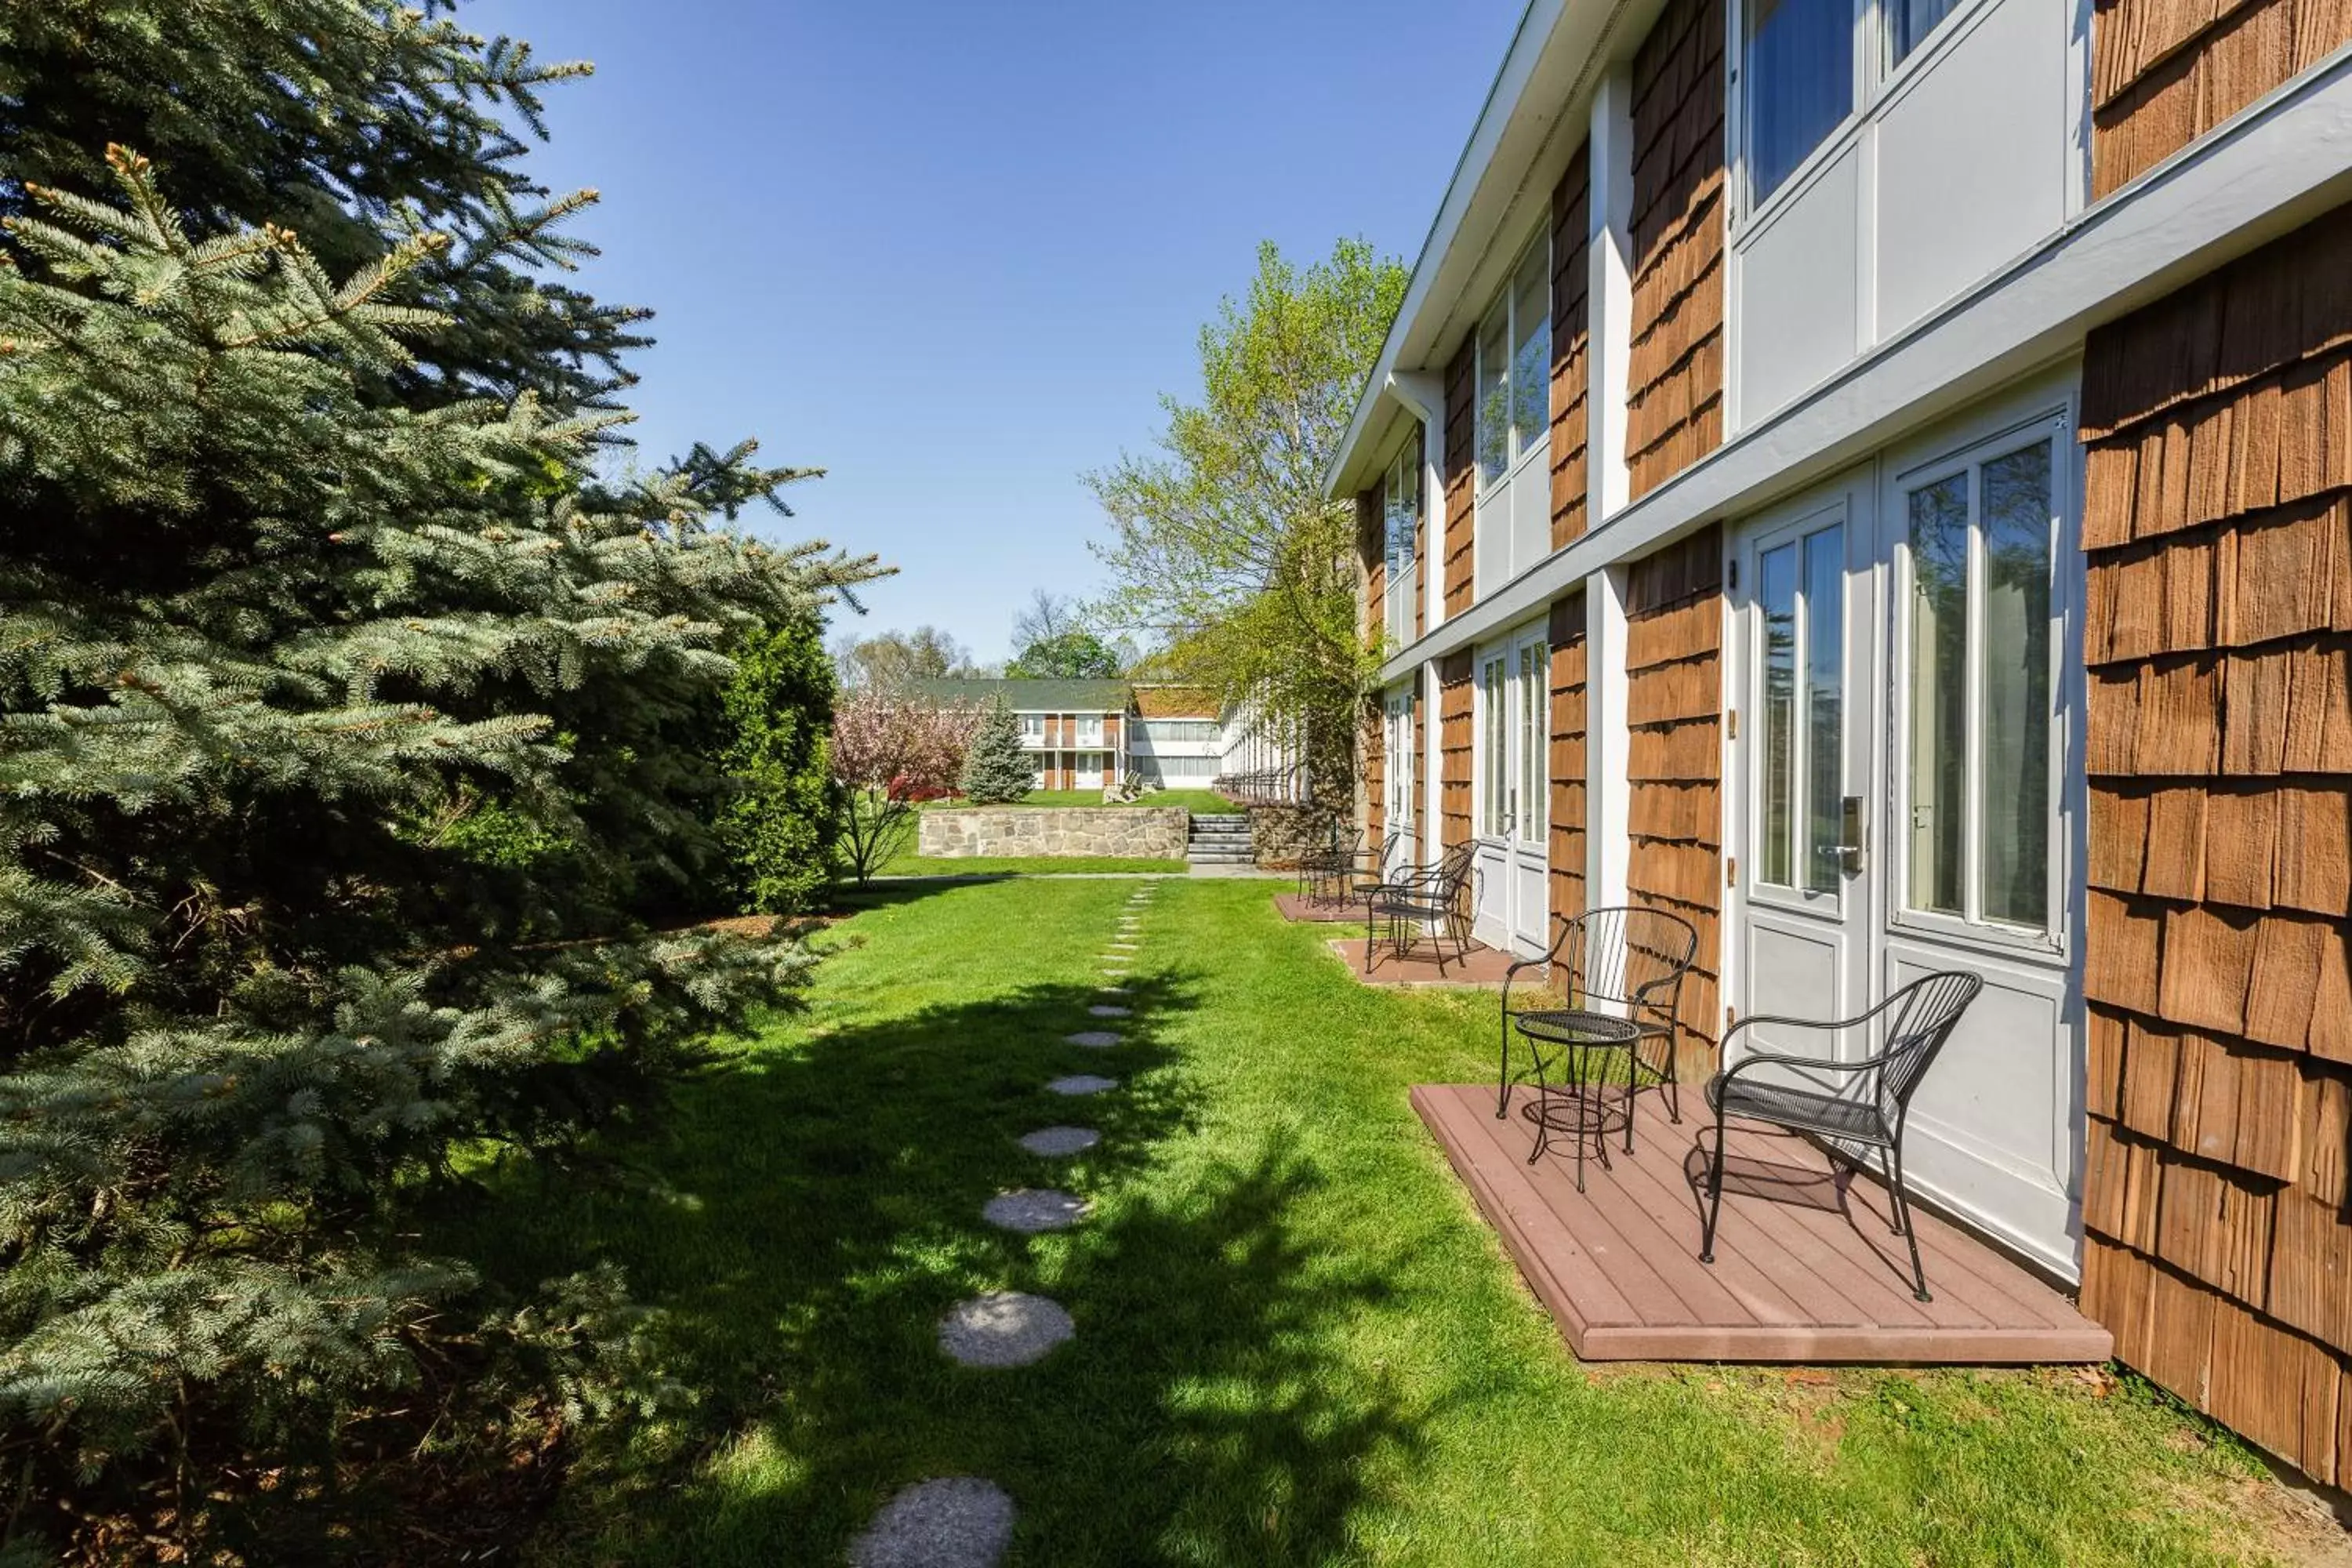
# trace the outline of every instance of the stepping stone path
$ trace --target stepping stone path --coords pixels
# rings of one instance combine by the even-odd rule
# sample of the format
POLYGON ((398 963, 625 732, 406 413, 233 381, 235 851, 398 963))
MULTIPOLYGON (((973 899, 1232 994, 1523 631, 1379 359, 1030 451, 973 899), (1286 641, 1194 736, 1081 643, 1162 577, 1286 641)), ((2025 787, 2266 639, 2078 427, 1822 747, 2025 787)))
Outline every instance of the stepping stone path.
POLYGON ((952 1309, 939 1323, 938 1337, 941 1351, 963 1365, 989 1368, 1011 1368, 1032 1364, 1074 1336, 1075 1327, 1067 1312, 1056 1303, 1044 1297, 1014 1292, 998 1292, 970 1299, 952 1309))
POLYGON ((1056 1125, 1023 1136, 1018 1142, 1032 1154, 1045 1157, 1065 1157, 1083 1151, 1099 1142, 1101 1134, 1094 1129, 1056 1125))
POLYGON ((1024 1234, 1034 1234, 1067 1228, 1082 1220, 1089 1205, 1071 1194, 1055 1189, 1019 1189, 992 1198, 983 1206, 982 1218, 1000 1228, 1024 1234))
POLYGON ((870 1528, 851 1545, 847 1557, 852 1568, 995 1568, 1011 1541, 1015 1516, 1013 1501, 994 1483, 972 1476, 929 1479, 903 1488, 878 1513, 870 1528))
POLYGON ((1107 1048, 1119 1045, 1122 1037, 1115 1032, 1104 1030, 1089 1030, 1074 1033, 1066 1037, 1066 1043, 1093 1048, 1107 1048))
POLYGON ((1097 1075, 1079 1074, 1066 1076, 1054 1079, 1045 1086, 1049 1091, 1065 1096, 1081 1096, 1099 1093, 1117 1087, 1117 1079, 1097 1075))
POLYGON ((1098 1004, 1090 1005, 1087 1010, 1091 1016, 1108 1018, 1123 1018, 1131 1016, 1131 1009, 1122 1005, 1098 1004))

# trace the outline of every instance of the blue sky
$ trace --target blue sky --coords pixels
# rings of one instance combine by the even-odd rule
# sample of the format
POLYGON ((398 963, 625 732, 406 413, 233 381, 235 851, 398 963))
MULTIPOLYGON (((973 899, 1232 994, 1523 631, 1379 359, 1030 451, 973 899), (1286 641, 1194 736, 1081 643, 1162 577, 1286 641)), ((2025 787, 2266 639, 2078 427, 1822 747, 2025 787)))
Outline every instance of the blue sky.
POLYGON ((755 435, 766 459, 829 468, 793 494, 797 521, 768 528, 880 555, 901 574, 870 589, 866 630, 938 624, 986 659, 1004 657, 1013 612, 1034 587, 1083 597, 1101 582, 1087 545, 1105 526, 1080 474, 1149 446, 1160 426, 1160 394, 1193 392, 1198 327, 1246 280, 1261 237, 1306 258, 1352 235, 1411 261, 1519 16, 1520 0, 478 0, 459 12, 468 27, 530 39, 542 58, 592 58, 597 75, 551 93, 549 142, 531 163, 544 184, 604 193, 574 230, 604 247, 583 277, 601 298, 654 307, 656 346, 636 357, 635 434, 647 460, 755 435))

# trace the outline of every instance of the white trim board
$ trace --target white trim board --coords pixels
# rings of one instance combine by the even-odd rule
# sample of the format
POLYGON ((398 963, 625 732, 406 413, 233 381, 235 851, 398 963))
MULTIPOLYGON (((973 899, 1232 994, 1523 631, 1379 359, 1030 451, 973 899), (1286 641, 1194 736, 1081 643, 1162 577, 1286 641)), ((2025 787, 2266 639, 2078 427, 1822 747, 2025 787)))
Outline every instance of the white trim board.
POLYGON ((2282 234, 2352 195, 2352 50, 2344 51, 2083 214, 2038 249, 1844 369, 1771 418, 1739 436, 1392 658, 1381 672, 1384 680, 1521 620, 1601 568, 1641 556, 1709 521, 1754 510, 2078 349, 2087 331, 2282 234))

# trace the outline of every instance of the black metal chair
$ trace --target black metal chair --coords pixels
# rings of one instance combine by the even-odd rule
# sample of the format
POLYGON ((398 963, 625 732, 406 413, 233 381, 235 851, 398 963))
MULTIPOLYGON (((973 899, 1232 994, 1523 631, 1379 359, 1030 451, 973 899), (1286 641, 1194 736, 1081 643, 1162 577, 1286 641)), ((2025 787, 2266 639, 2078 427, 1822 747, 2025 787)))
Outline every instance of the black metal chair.
POLYGON ((1859 1144, 1881 1150, 1895 1228, 1908 1242, 1916 1300, 1930 1300, 1903 1184, 1901 1144, 1910 1099, 1983 984, 1976 973, 1958 971, 1934 973, 1910 984, 1856 1018, 1828 1022, 1761 1016, 1740 1020, 1726 1035, 1723 1044, 1727 1067, 1707 1082, 1705 1094, 1716 1116, 1716 1140, 1708 1174, 1707 1211, 1699 1261, 1710 1265, 1722 1194, 1726 1119, 1734 1116, 1831 1140, 1831 1157, 1857 1164, 1836 1145, 1859 1144), (1750 1051, 1731 1063, 1730 1047, 1742 1031, 1759 1026, 1831 1033, 1874 1027, 1883 1033, 1884 1047, 1862 1060, 1846 1061, 1769 1051, 1750 1051), (1839 1092, 1745 1078, 1752 1069, 1770 1065, 1848 1077, 1839 1092))
POLYGON ((1349 828, 1336 816, 1330 822, 1326 844, 1302 851, 1297 860, 1298 895, 1324 901, 1327 889, 1336 879, 1351 879, 1361 854, 1363 834, 1360 828, 1349 828))
POLYGON ((1381 942, 1380 922, 1387 921, 1387 946, 1399 961, 1409 955, 1423 927, 1429 928, 1435 945, 1440 975, 1445 973, 1445 943, 1454 942, 1456 962, 1466 962, 1471 916, 1466 892, 1475 863, 1477 842, 1470 840, 1448 851, 1435 862, 1392 874, 1374 885, 1366 897, 1367 930, 1364 972, 1368 976, 1374 968, 1373 955, 1381 942))
POLYGON ((1347 884, 1347 896, 1350 902, 1365 899, 1387 878, 1399 848, 1411 836, 1402 830, 1387 833, 1377 850, 1368 849, 1360 851, 1347 884))
POLYGON ((1513 1086, 1532 1077, 1538 1098, 1526 1113, 1538 1128, 1529 1164, 1543 1157, 1554 1131, 1571 1131, 1577 1138, 1577 1188, 1583 1190, 1584 1143, 1590 1138, 1608 1168, 1607 1135, 1622 1114, 1625 1150, 1633 1149, 1634 1103, 1645 1073, 1666 1091, 1672 1121, 1680 1121, 1676 1049, 1680 990, 1696 957, 1698 932, 1686 921, 1666 911, 1641 907, 1607 907, 1560 919, 1554 942, 1545 955, 1515 963, 1507 972, 1503 994, 1497 1120, 1507 1117, 1513 1086), (1564 1005, 1512 1006, 1512 989, 1522 971, 1538 968, 1559 973, 1564 1005), (1626 1091, 1621 1110, 1612 1112, 1601 1092, 1607 1077, 1605 1058, 1598 1079, 1591 1072, 1593 1052, 1620 1049, 1626 1053, 1626 1091), (1565 1065, 1572 1056, 1574 1071, 1559 1087, 1570 1103, 1558 1106, 1547 1069, 1554 1062, 1565 1065), (1516 1076, 1510 1069, 1514 1033, 1526 1044, 1530 1064, 1516 1076), (1659 1051, 1655 1067, 1643 1058, 1651 1046, 1659 1051))

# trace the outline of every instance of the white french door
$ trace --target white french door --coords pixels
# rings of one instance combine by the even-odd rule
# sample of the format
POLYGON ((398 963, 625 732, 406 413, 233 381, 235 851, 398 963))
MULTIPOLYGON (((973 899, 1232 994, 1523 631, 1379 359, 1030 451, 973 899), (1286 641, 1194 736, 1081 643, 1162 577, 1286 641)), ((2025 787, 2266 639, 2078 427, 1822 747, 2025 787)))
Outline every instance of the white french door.
POLYGON ((1415 777, 1413 694, 1411 685, 1390 691, 1385 700, 1383 763, 1384 843, 1370 847, 1388 850, 1385 869, 1392 870, 1419 863, 1414 830, 1415 777))
POLYGON ((1478 935, 1490 945, 1532 954, 1549 943, 1548 826, 1549 661, 1546 630, 1539 623, 1482 652, 1479 661, 1478 715, 1480 729, 1477 777, 1479 791, 1478 935))
MULTIPOLYGON (((1736 547, 1734 672, 1738 964, 1732 991, 1740 1016, 1852 1017, 1927 973, 1962 967, 1986 985, 1914 1099, 1904 1151, 1909 1186, 2063 1276, 2077 1270, 2081 1028, 2071 986, 2068 892, 2080 771, 2069 772, 2066 715, 2081 709, 2064 677, 2063 632, 2074 594, 2070 552, 2071 444, 2063 416, 1988 422, 1859 469, 1744 526, 1736 547)), ((1803 1052, 1825 1048, 1824 1037, 1793 1034, 1774 1043, 1803 1052)))
MULTIPOLYGON (((1874 895, 1869 837, 1874 765, 1871 709, 1853 695, 1874 691, 1877 603, 1869 488, 1860 477, 1760 521, 1746 533, 1737 574, 1742 588, 1740 651, 1746 668, 1747 744, 1741 748, 1748 849, 1739 861, 1745 901, 1742 1013, 1819 1018, 1853 1016, 1870 1005, 1874 895)), ((1802 1038, 1789 1043, 1811 1050, 1824 1042, 1802 1038)))

